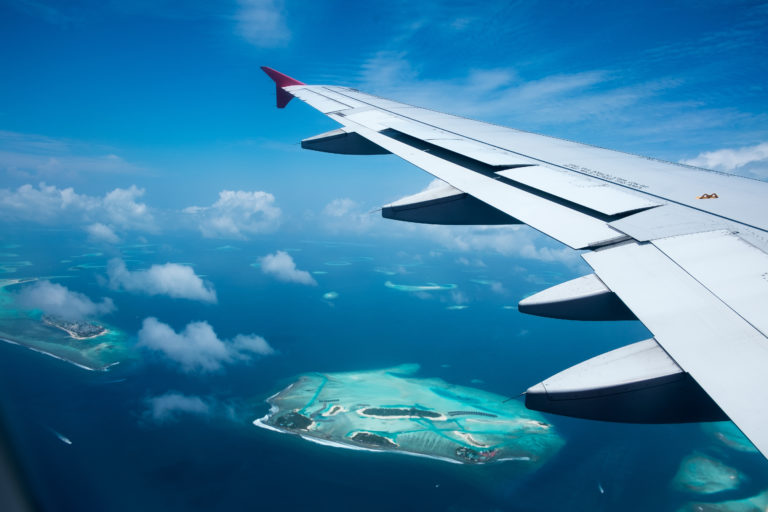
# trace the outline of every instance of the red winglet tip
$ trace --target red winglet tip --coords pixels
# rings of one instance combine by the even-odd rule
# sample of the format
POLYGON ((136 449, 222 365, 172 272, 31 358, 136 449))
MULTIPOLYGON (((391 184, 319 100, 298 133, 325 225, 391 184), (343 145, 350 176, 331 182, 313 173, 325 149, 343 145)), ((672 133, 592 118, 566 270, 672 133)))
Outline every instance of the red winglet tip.
POLYGON ((277 87, 283 87, 297 85, 306 85, 306 84, 286 75, 266 66, 261 66, 261 69, 276 83, 277 87))

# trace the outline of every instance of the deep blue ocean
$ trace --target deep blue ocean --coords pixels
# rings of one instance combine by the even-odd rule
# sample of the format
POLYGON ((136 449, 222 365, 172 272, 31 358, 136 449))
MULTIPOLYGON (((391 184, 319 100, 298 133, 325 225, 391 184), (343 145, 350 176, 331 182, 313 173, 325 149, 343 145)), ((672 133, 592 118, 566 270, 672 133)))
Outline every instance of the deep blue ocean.
POLYGON ((250 333, 262 335, 277 352, 249 363, 233 364, 216 373, 185 373, 156 354, 138 350, 138 358, 103 372, 88 371, 18 346, 0 343, 0 405, 13 447, 32 492, 45 510, 382 510, 513 511, 584 510, 626 511, 677 510, 691 502, 736 500, 768 490, 768 463, 760 455, 731 450, 699 425, 628 425, 546 416, 566 442, 558 454, 537 471, 520 477, 504 463, 481 466, 457 465, 391 453, 365 453, 322 446, 254 427, 251 422, 269 410, 264 400, 303 373, 353 371, 419 363, 421 375, 511 396, 582 360, 651 336, 639 322, 585 323, 536 318, 520 314, 515 307, 521 297, 589 272, 586 266, 482 254, 483 266, 461 264, 459 258, 477 256, 448 251, 429 241, 358 236, 317 237, 280 235, 249 242, 208 240, 197 237, 152 237, 145 247, 89 247, 80 235, 56 231, 6 233, 1 242, 32 264, 0 277, 70 276, 56 281, 93 299, 112 296, 118 311, 103 318, 135 339, 144 318, 153 316, 179 330, 194 320, 206 320, 223 340, 250 333), (121 255, 132 269, 156 263, 188 263, 217 289, 218 304, 113 291, 104 284, 106 260, 121 255), (676 490, 671 483, 683 459, 695 451, 742 471, 746 478, 738 489, 707 495, 676 490), (203 397, 218 405, 210 415, 179 415, 176 421, 154 422, 147 416, 147 399, 170 391, 203 397), (274 250, 287 250, 301 269, 313 271, 318 287, 276 281, 251 264, 274 250), (455 284, 461 298, 447 290, 413 294, 384 286, 387 281, 399 284, 455 284), (468 307, 461 310, 446 309, 458 300, 468 307), (339 295, 331 301, 322 295, 333 290, 339 295), (73 444, 64 444, 54 433, 65 435, 73 444), (79 261, 92 268, 71 269, 79 261))

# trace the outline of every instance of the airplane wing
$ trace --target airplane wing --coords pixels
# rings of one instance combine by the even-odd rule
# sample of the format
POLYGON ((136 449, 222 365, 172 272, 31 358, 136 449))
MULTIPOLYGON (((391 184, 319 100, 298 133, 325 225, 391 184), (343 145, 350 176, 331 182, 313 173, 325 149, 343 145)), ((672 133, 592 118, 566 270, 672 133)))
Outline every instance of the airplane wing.
POLYGON ((519 302, 519 311, 542 316, 580 320, 640 319, 654 336, 576 365, 528 389, 525 404, 532 409, 585 418, 645 423, 732 420, 765 457, 768 453, 768 183, 520 131, 408 105, 338 86, 307 85, 269 68, 261 68, 276 82, 280 109, 295 96, 341 124, 340 129, 303 140, 302 148, 346 154, 395 154, 444 182, 444 186, 398 200, 382 208, 383 217, 413 222, 441 224, 507 224, 524 223, 578 251, 595 272, 535 294, 519 302))

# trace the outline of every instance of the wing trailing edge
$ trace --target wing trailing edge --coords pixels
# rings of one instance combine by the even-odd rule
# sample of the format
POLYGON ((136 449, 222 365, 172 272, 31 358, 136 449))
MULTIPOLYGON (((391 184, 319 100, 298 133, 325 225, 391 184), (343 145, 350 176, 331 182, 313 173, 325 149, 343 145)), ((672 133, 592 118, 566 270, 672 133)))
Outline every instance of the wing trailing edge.
POLYGON ((342 129, 305 140, 301 146, 318 151, 348 154, 392 153, 443 181, 447 187, 406 197, 382 208, 383 217, 412 222, 458 224, 522 222, 572 248, 589 250, 582 255, 596 274, 558 285, 520 302, 519 311, 545 317, 582 320, 640 320, 652 333, 653 339, 604 354, 565 371, 531 388, 525 402, 531 407, 559 414, 613 421, 662 422, 716 420, 728 416, 767 458, 768 454, 768 323, 764 314, 768 298, 768 222, 767 183, 523 132, 392 101, 345 87, 304 84, 269 68, 262 68, 276 83, 279 109, 295 96, 342 125, 342 129), (720 191, 715 201, 699 202, 701 192, 720 191))

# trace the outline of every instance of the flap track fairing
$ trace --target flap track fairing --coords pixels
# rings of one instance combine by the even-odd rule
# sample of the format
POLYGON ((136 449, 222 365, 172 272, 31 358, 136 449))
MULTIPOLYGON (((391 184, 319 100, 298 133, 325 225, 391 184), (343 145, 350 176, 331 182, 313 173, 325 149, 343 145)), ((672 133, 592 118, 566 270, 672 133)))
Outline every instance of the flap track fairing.
POLYGON ((525 404, 530 409, 573 417, 616 422, 647 423, 677 423, 727 420, 728 418, 703 389, 667 355, 654 339, 649 339, 608 352, 571 367, 528 389, 525 396, 525 404))
POLYGON ((352 155, 367 155, 390 154, 390 152, 377 145, 353 131, 349 131, 342 128, 330 131, 301 141, 301 148, 306 149, 329 153, 352 155))
POLYGON ((559 319, 593 321, 626 320, 636 320, 635 316, 627 306, 594 274, 585 276, 568 281, 541 291, 520 301, 518 307, 520 312, 532 315, 559 319))
POLYGON ((437 187, 430 188, 417 194, 403 198, 388 205, 382 207, 382 217, 390 219, 418 223, 448 225, 494 225, 521 224, 518 220, 476 198, 444 183, 437 187))

